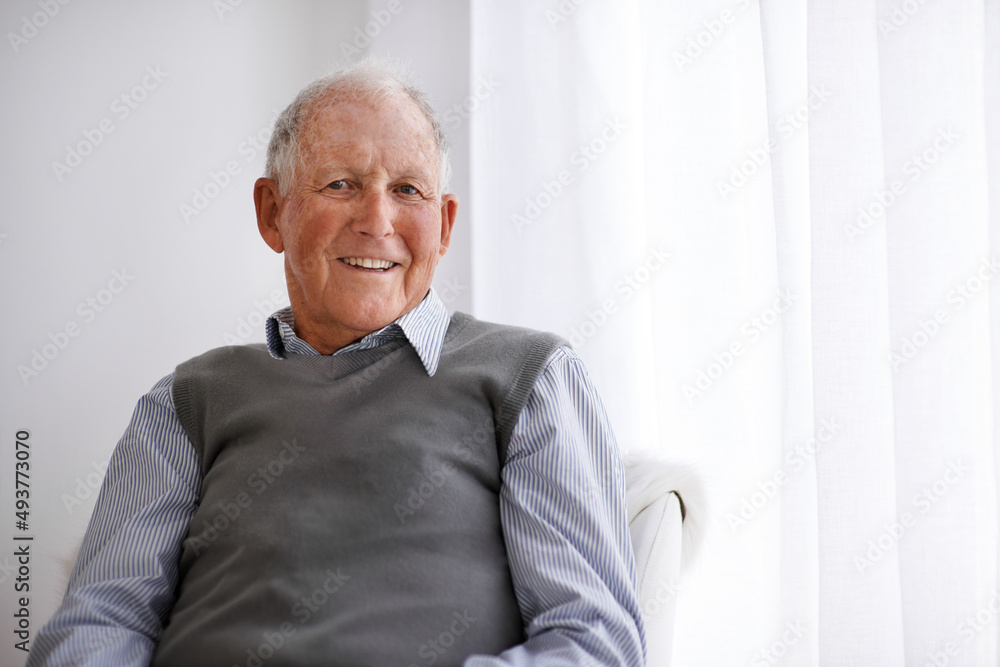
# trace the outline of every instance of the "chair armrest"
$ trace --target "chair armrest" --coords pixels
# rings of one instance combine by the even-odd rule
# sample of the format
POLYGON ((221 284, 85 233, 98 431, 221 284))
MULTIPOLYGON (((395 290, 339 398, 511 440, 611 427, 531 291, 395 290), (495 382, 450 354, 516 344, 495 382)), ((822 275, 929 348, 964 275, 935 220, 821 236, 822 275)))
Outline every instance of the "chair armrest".
POLYGON ((637 582, 640 606, 644 622, 647 646, 647 666, 652 667, 669 667, 671 661, 676 602, 680 576, 682 521, 681 505, 678 495, 672 492, 667 492, 638 512, 630 522, 629 528, 635 554, 637 582))

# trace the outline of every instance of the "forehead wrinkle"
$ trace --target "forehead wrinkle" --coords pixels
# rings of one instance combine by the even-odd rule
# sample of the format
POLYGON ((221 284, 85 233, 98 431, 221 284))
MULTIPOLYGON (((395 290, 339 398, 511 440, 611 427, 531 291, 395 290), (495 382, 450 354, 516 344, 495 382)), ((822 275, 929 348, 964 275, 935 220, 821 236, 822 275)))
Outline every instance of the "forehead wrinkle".
POLYGON ((395 147, 381 148, 371 145, 367 146, 341 142, 327 145, 336 156, 315 166, 308 165, 311 155, 307 155, 305 165, 307 173, 322 175, 345 171, 357 176, 368 177, 383 173, 391 180, 403 178, 412 178, 433 183, 435 176, 434 170, 437 165, 423 150, 417 151, 395 147))
MULTIPOLYGON (((350 162, 366 163, 362 172, 370 174, 375 163, 390 167, 402 176, 425 178, 436 183, 436 175, 441 166, 437 147, 430 123, 412 100, 405 96, 390 98, 376 104, 347 99, 319 100, 307 113, 302 139, 302 166, 309 170, 309 162, 326 153, 334 155, 333 159, 325 161, 318 169, 339 164, 354 171, 357 167, 350 162), (346 106, 379 115, 394 114, 385 125, 395 136, 389 145, 368 141, 337 141, 336 134, 351 133, 357 118, 348 113, 338 113, 337 108, 346 106), (368 154, 358 159, 363 152, 368 154)), ((380 139, 387 142, 384 134, 380 139)))

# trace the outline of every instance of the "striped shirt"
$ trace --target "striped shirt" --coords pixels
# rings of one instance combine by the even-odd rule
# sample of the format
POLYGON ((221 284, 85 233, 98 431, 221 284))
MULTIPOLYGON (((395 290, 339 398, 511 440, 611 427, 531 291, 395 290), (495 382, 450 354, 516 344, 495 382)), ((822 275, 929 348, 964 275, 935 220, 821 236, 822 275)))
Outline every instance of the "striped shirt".
MULTIPOLYGON (((465 667, 532 665, 643 665, 645 644, 635 585, 634 564, 626 517, 624 478, 619 452, 602 404, 580 358, 565 345, 551 355, 515 425, 501 472, 500 513, 515 593, 525 625, 526 641, 496 656, 470 656, 465 667)), ((166 376, 140 399, 131 421, 113 455, 62 604, 36 638, 26 665, 148 665, 174 600, 181 546, 198 503, 202 475, 195 450, 178 420, 171 398, 172 375, 166 376)), ((340 354, 371 348, 405 336, 431 377, 436 372, 450 316, 433 289, 418 306, 394 322, 333 353, 340 354)), ((279 360, 287 353, 320 354, 293 332, 293 313, 288 307, 270 316, 266 323, 267 348, 279 360)))

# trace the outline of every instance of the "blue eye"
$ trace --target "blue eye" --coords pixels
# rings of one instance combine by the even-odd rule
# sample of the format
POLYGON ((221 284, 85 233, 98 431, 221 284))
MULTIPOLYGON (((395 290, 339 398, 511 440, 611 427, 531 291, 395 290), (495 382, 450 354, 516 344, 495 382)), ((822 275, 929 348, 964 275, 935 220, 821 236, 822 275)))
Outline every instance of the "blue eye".
POLYGON ((416 195, 420 192, 413 186, 408 184, 404 184, 399 187, 400 192, 407 195, 416 195))

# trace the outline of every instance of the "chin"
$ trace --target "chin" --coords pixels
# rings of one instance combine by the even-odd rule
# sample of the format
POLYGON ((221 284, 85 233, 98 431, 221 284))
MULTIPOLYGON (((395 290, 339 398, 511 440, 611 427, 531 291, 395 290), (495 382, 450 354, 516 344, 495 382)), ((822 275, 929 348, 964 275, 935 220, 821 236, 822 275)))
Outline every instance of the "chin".
POLYGON ((402 315, 405 308, 389 306, 385 301, 372 304, 360 304, 352 309, 352 316, 344 319, 350 322, 353 329, 365 331, 374 331, 389 324, 402 315))

